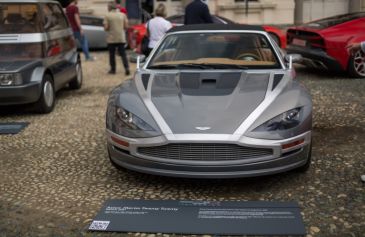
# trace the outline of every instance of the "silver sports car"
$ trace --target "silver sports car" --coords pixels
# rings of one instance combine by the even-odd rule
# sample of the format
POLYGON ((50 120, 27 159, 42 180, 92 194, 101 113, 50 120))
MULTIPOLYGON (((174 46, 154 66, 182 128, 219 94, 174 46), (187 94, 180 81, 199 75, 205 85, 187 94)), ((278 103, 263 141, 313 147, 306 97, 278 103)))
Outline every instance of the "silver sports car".
POLYGON ((116 166, 146 173, 179 177, 212 178, 226 178, 256 176, 272 174, 294 169, 305 171, 309 168, 311 155, 312 104, 310 94, 294 78, 293 62, 300 59, 300 55, 282 55, 278 46, 261 27, 236 25, 192 25, 177 27, 170 30, 151 53, 143 66, 139 67, 133 79, 126 81, 112 91, 108 103, 106 118, 108 149, 111 162, 116 166))

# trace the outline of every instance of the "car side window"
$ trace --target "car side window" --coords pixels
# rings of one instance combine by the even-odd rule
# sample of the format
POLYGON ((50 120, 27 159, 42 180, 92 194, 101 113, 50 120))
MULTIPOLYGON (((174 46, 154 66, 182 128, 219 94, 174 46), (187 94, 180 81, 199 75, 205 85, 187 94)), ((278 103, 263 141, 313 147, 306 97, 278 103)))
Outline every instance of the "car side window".
POLYGON ((49 4, 42 4, 44 28, 46 32, 61 30, 66 29, 68 28, 68 24, 66 19, 61 8, 56 4, 47 3, 49 4))

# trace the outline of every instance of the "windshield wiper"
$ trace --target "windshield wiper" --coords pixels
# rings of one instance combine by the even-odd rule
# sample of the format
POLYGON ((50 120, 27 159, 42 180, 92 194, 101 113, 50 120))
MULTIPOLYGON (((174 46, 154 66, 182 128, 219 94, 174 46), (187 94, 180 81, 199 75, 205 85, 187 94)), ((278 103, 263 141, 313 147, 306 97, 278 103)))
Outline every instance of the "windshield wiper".
POLYGON ((148 67, 148 69, 177 69, 178 67, 178 65, 162 64, 160 65, 153 65, 148 67))
POLYGON ((150 66, 147 68, 152 69, 180 69, 189 68, 208 69, 244 69, 244 70, 248 69, 248 67, 240 65, 233 64, 229 64, 209 63, 200 63, 202 64, 196 63, 185 63, 183 64, 165 64, 150 66))
POLYGON ((215 68, 208 65, 202 64, 188 63, 184 63, 182 64, 168 64, 154 65, 147 68, 152 69, 178 69, 191 68, 206 69, 210 69, 215 68))
POLYGON ((204 64, 204 65, 212 67, 210 68, 219 69, 245 69, 243 70, 250 69, 246 66, 234 64, 228 64, 212 63, 208 63, 210 64, 204 64))

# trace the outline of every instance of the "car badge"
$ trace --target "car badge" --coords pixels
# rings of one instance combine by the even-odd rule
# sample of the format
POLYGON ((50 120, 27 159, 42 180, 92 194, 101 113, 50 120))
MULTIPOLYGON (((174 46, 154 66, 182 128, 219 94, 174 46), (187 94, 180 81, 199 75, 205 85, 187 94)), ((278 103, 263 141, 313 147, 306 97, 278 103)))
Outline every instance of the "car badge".
POLYGON ((197 129, 203 131, 211 129, 211 127, 194 127, 197 129))

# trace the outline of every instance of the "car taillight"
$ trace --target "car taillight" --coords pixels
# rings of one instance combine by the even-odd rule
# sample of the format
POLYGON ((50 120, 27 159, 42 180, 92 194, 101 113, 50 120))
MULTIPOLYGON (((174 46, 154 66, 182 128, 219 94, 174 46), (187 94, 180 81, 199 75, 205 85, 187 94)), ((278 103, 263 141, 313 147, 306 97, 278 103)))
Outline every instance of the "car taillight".
POLYGON ((314 48, 315 49, 325 49, 325 42, 323 38, 317 33, 309 31, 300 30, 294 29, 289 29, 287 32, 287 42, 288 44, 292 44, 297 46, 314 48))
POLYGON ((309 39, 309 41, 311 48, 319 48, 323 49, 325 48, 325 44, 323 39, 322 37, 318 35, 319 36, 314 36, 309 39))

